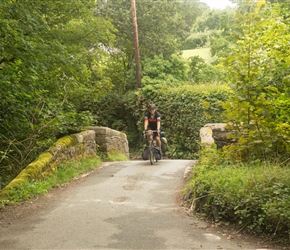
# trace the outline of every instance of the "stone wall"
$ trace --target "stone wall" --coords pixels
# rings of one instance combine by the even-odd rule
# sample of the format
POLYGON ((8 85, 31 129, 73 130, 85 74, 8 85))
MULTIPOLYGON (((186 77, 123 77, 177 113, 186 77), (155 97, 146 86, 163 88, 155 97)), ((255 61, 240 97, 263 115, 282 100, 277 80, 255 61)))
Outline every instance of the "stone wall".
POLYGON ((111 152, 114 153, 121 153, 129 158, 129 150, 127 136, 123 133, 104 127, 86 127, 86 131, 61 138, 45 152, 40 155, 37 159, 20 172, 18 176, 9 183, 0 193, 0 199, 5 199, 5 193, 10 189, 12 189, 30 180, 41 179, 50 174, 56 169, 58 165, 64 162, 91 157, 96 157, 98 150, 107 153, 111 152))
POLYGON ((124 154, 128 159, 129 157, 129 149, 128 142, 126 134, 123 133, 106 127, 86 127, 86 129, 91 130, 95 132, 95 139, 96 143, 99 147, 100 152, 116 152, 124 154))
POLYGON ((214 123, 212 124, 207 124, 203 127, 200 130, 200 136, 201 146, 204 147, 210 147, 214 144, 216 145, 217 149, 221 149, 222 147, 231 143, 232 143, 232 140, 228 138, 228 136, 231 132, 231 131, 227 129, 227 124, 225 123, 214 123))

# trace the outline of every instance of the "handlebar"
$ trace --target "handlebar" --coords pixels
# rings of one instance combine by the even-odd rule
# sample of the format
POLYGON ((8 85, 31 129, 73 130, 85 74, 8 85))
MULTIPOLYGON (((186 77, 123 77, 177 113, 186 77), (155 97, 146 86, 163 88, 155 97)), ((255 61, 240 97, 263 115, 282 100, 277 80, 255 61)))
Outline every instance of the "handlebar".
POLYGON ((144 134, 148 134, 149 131, 153 132, 151 133, 158 132, 160 133, 160 130, 144 130, 143 132, 144 134))
POLYGON ((152 132, 152 136, 154 132, 157 132, 159 137, 160 135, 160 131, 158 130, 144 130, 143 132, 144 136, 150 134, 147 132, 151 131, 152 132))

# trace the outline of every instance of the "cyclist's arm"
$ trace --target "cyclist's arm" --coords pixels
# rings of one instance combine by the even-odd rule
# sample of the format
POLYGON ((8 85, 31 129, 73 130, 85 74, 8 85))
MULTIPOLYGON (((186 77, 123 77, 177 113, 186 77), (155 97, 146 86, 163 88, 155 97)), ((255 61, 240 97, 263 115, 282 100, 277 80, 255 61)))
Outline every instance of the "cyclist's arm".
POLYGON ((160 128, 161 124, 160 117, 158 117, 157 120, 157 131, 159 131, 160 133, 160 128))
POLYGON ((145 117, 144 122, 144 130, 147 130, 148 126, 148 119, 149 118, 145 117))

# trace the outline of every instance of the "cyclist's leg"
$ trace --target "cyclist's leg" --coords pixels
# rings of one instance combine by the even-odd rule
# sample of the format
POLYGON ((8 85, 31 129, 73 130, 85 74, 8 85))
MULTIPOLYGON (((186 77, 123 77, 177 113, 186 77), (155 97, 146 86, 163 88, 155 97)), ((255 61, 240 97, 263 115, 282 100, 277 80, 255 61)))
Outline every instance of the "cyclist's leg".
POLYGON ((155 136, 155 138, 157 145, 160 149, 161 151, 161 140, 159 136, 155 136))
POLYGON ((158 134, 154 136, 154 140, 156 140, 157 147, 159 148, 161 154, 161 159, 163 157, 162 154, 163 155, 161 147, 161 140, 159 136, 158 135, 158 134))

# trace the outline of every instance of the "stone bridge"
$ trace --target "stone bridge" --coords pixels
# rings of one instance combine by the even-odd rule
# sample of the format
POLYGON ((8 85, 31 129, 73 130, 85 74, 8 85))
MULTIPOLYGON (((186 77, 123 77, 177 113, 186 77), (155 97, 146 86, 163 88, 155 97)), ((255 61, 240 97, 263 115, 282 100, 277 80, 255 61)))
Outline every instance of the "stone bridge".
MULTIPOLYGON (((64 162, 90 157, 95 157, 101 153, 119 153, 125 155, 129 160, 129 148, 126 134, 120 132, 106 127, 86 127, 84 131, 80 133, 67 136, 61 138, 45 152, 40 155, 35 161, 31 163, 13 180, 0 192, 0 199, 5 199, 5 192, 25 182, 35 179, 40 179, 57 169, 58 165, 64 162)), ((228 138, 230 132, 226 127, 227 124, 221 123, 216 123, 214 124, 207 124, 202 128, 200 130, 200 139, 202 148, 212 147, 214 144, 218 150, 219 149, 231 142, 228 138)))
POLYGON ((5 193, 10 189, 12 189, 28 181, 36 179, 40 179, 57 169, 57 167, 60 163, 91 157, 96 157, 100 153, 117 153, 125 155, 129 160, 129 148, 126 134, 120 132, 106 127, 86 127, 83 132, 66 136, 60 139, 45 152, 40 155, 37 159, 20 172, 18 176, 9 183, 4 189, 0 191, 0 200, 5 198, 5 193))

